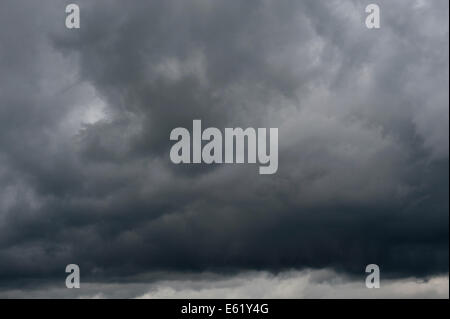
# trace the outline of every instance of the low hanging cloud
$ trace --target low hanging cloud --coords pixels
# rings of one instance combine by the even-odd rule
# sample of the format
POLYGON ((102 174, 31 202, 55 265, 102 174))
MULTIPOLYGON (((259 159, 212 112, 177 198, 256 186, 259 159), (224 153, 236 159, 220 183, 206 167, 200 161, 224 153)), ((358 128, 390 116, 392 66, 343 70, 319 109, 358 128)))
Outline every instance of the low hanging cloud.
MULTIPOLYGON (((366 1, 166 1, 79 1, 82 18, 80 30, 67 30, 64 26, 65 1, 4 1, 0 7, 0 287, 25 284, 27 280, 64 280, 64 269, 68 263, 78 263, 87 282, 111 283, 118 278, 154 271, 195 272, 281 271, 287 269, 331 269, 351 276, 362 273, 366 264, 376 263, 392 281, 390 296, 395 296, 395 286, 410 287, 400 278, 440 278, 414 287, 421 293, 434 283, 448 282, 448 167, 449 144, 448 1, 378 1, 382 11, 381 30, 369 30, 364 26, 366 1), (276 175, 260 176, 253 165, 175 165, 169 160, 170 132, 174 127, 191 127, 193 119, 201 119, 204 127, 279 127, 279 169, 276 175)), ((303 296, 338 294, 338 288, 332 287, 297 293, 303 296)), ((283 285, 283 279, 265 274, 259 280, 283 285)), ((165 294, 159 289, 148 296, 165 294)))
POLYGON ((349 277, 327 269, 317 270, 306 269, 301 271, 287 271, 275 274, 262 271, 244 272, 233 275, 219 275, 214 273, 154 274, 147 274, 138 281, 134 278, 127 282, 105 283, 91 283, 83 284, 81 289, 68 289, 52 284, 34 287, 23 290, 15 289, 0 291, 0 297, 19 298, 77 298, 92 299, 115 298, 160 299, 273 299, 324 298, 448 298, 449 284, 448 276, 438 276, 424 279, 411 277, 400 279, 383 279, 381 287, 377 289, 366 289, 363 276, 355 277, 349 277))

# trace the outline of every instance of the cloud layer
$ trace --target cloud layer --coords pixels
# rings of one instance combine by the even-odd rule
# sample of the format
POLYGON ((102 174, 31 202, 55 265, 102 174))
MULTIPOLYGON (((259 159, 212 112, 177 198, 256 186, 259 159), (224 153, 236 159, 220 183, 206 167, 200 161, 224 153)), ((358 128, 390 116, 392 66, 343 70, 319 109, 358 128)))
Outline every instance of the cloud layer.
POLYGON ((100 299, 107 298, 170 299, 278 299, 354 298, 358 299, 379 298, 449 298, 449 281, 448 276, 442 276, 432 277, 425 280, 412 277, 401 279, 393 279, 383 280, 379 289, 367 289, 364 284, 365 280, 363 276, 353 277, 344 276, 328 269, 318 270, 305 269, 301 271, 288 271, 275 274, 261 271, 257 272, 244 272, 233 275, 218 275, 213 273, 155 274, 149 274, 126 282, 108 283, 98 283, 94 282, 82 284, 80 289, 68 289, 59 285, 30 286, 26 289, 11 289, 0 292, 0 297, 17 298, 79 298, 100 299))
POLYGON ((148 1, 129 4, 122 1, 81 1, 81 30, 65 30, 64 1, 3 1, 0 5, 0 283, 10 286, 37 279, 64 278, 65 264, 78 263, 86 280, 105 282, 150 271, 226 271, 325 268, 351 274, 361 274, 366 264, 377 263, 389 278, 448 274, 449 100, 448 1, 378 1, 382 11, 381 30, 365 29, 364 1, 148 1), (170 131, 175 127, 191 127, 193 119, 200 119, 206 127, 279 127, 279 170, 275 176, 259 176, 254 165, 176 166, 169 161, 170 131))

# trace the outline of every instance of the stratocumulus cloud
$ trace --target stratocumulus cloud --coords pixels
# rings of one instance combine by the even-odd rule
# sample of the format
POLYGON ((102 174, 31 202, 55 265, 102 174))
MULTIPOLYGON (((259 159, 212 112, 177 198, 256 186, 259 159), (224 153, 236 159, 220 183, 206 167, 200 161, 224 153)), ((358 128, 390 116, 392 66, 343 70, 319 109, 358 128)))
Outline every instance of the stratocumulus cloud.
POLYGON ((64 1, 3 0, 0 4, 0 288, 10 292, 32 280, 63 280, 66 264, 79 264, 85 281, 111 283, 122 278, 155 271, 194 272, 241 272, 257 270, 276 272, 288 269, 329 269, 353 276, 363 274, 365 265, 375 262, 392 281, 409 278, 440 278, 448 283, 449 100, 448 1, 378 1, 383 13, 380 30, 368 30, 364 25, 366 1, 303 0, 253 1, 164 0, 127 2, 117 0, 79 1, 83 25, 78 31, 64 28, 64 1), (278 171, 274 175, 259 175, 253 165, 174 165, 170 160, 170 131, 177 127, 191 127, 193 119, 200 119, 205 127, 275 127, 279 129, 278 171))
POLYGON ((212 273, 185 273, 181 274, 169 273, 146 274, 140 278, 134 278, 125 282, 107 283, 92 282, 84 284, 82 289, 69 289, 63 288, 59 285, 50 283, 25 289, 11 288, 0 292, 0 297, 21 298, 74 298, 93 299, 116 298, 161 299, 245 299, 249 298, 262 299, 325 298, 448 298, 449 284, 448 274, 424 279, 413 277, 383 280, 382 289, 367 289, 364 285, 362 276, 356 277, 349 277, 327 269, 317 270, 306 269, 301 271, 287 271, 275 274, 260 271, 244 272, 232 275, 220 275, 212 273))

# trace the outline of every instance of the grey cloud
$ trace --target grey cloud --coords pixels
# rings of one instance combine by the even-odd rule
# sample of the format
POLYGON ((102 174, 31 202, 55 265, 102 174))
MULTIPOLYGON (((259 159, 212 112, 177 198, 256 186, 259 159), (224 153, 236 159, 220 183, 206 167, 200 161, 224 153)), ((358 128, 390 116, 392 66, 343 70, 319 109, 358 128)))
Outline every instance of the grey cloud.
POLYGON ((17 26, 10 33, 0 30, 0 119, 2 124, 0 139, 0 280, 9 284, 24 278, 58 278, 67 263, 79 263, 89 281, 108 281, 113 278, 155 270, 236 271, 251 269, 276 271, 287 268, 330 268, 347 273, 360 273, 367 263, 379 263, 390 277, 448 274, 448 2, 444 1, 380 1, 383 28, 375 31, 364 28, 364 2, 356 1, 189 1, 149 1, 126 4, 122 1, 80 1, 83 27, 76 31, 63 28, 64 1, 35 5, 25 1, 4 1, 0 24, 17 26), (280 127, 279 173, 271 177, 258 176, 256 166, 174 166, 168 158, 170 130, 178 126, 190 127, 197 117, 208 127, 280 127))
POLYGON ((208 273, 194 274, 185 273, 181 274, 148 274, 138 282, 96 283, 82 284, 81 289, 66 289, 54 284, 32 287, 26 290, 12 289, 0 292, 0 297, 5 296, 11 298, 84 298, 97 299, 101 298, 178 299, 224 299, 255 298, 259 299, 300 298, 393 298, 448 298, 448 275, 421 279, 412 277, 401 279, 395 279, 383 280, 379 289, 367 289, 364 284, 364 278, 343 276, 327 269, 319 270, 306 269, 302 271, 290 271, 274 274, 266 272, 245 272, 234 275, 220 275, 208 273), (151 276, 159 279, 150 281, 151 276))

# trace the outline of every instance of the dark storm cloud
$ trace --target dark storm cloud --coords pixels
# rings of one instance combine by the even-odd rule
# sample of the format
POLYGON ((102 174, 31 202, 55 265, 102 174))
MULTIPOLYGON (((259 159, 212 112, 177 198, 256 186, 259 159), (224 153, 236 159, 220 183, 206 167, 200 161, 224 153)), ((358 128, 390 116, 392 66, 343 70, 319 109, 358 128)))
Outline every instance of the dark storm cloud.
POLYGON ((78 263, 86 279, 107 280, 154 270, 184 271, 257 269, 270 270, 311 267, 358 273, 369 263, 378 263, 386 276, 426 275, 448 273, 448 1, 381 1, 382 29, 369 31, 364 25, 366 3, 357 1, 193 1, 79 1, 82 13, 81 30, 64 29, 64 2, 2 1, 0 13, 0 131, 0 279, 4 282, 60 276, 67 264, 78 263), (205 127, 280 127, 278 174, 260 177, 255 166, 178 167, 169 162, 169 132, 177 126, 191 127, 193 119, 201 119, 205 127))

